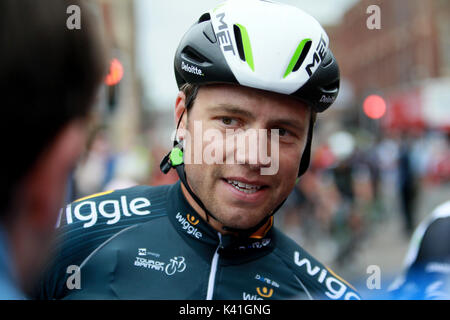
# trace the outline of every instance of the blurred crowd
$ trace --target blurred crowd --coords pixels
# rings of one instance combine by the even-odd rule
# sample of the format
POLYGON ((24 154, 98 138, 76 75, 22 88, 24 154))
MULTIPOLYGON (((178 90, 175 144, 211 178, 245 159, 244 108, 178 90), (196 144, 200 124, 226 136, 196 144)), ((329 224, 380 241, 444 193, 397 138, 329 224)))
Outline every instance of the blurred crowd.
POLYGON ((342 131, 334 134, 325 142, 316 148, 309 171, 300 180, 277 218, 282 227, 291 237, 324 257, 327 262, 341 266, 348 265, 371 233, 376 231, 378 226, 396 214, 402 221, 404 237, 408 240, 414 229, 423 217, 417 216, 418 199, 425 188, 448 184, 450 180, 449 146, 450 142, 450 134, 437 131, 420 133, 414 132, 397 132, 385 135, 370 142, 363 138, 363 133, 352 133, 342 131))

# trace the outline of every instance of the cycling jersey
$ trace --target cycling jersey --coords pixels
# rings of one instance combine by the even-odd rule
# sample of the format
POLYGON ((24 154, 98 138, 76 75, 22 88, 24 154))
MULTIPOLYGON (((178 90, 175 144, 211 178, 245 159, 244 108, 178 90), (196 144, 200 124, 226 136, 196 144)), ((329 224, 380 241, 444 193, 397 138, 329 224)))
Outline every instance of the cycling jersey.
POLYGON ((199 216, 186 200, 179 182, 173 185, 155 187, 141 186, 107 193, 73 202, 62 213, 59 240, 61 244, 49 269, 41 281, 36 297, 42 299, 218 299, 242 299, 246 300, 267 299, 360 299, 359 295, 349 284, 325 267, 294 242, 272 226, 273 219, 250 237, 242 238, 232 235, 221 235, 199 216), (67 268, 72 265, 79 266, 80 288, 74 288, 67 285, 73 275, 67 268))
POLYGON ((417 228, 412 237, 409 250, 405 260, 405 272, 394 283, 391 287, 392 296, 397 299, 450 299, 450 200, 435 209, 417 228))

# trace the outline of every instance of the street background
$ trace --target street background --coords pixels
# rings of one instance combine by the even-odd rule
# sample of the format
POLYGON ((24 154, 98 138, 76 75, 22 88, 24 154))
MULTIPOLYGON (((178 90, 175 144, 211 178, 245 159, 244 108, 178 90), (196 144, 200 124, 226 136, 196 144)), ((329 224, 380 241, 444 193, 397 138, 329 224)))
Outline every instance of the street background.
MULTIPOLYGON (((374 0, 306 1, 282 1, 296 6, 315 16, 324 26, 330 38, 331 47, 340 65, 341 73, 341 91, 337 101, 329 111, 319 115, 315 132, 310 170, 301 179, 283 208, 276 216, 276 224, 314 256, 351 282, 362 292, 366 291, 367 267, 374 264, 381 268, 382 291, 400 274, 412 231, 439 204, 450 199, 450 165, 449 160, 450 110, 450 2, 445 0, 374 0), (372 4, 379 8, 379 28, 372 28, 376 11, 367 10, 372 4)), ((172 183, 178 179, 174 172, 164 176, 159 170, 159 162, 171 147, 171 135, 174 129, 173 111, 177 89, 173 71, 173 58, 176 47, 183 34, 205 11, 216 6, 221 1, 201 0, 186 2, 171 0, 98 0, 98 16, 104 23, 104 36, 110 48, 111 70, 100 95, 96 120, 86 152, 73 175, 67 201, 104 190, 123 188, 138 184, 158 185, 172 183)))

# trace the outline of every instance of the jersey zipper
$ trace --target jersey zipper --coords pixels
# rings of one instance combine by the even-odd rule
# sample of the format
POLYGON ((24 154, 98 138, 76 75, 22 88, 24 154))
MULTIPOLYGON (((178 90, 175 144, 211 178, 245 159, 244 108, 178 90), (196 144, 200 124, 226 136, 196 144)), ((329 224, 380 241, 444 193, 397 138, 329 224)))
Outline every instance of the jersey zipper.
POLYGON ((219 239, 219 244, 216 249, 212 259, 211 266, 208 283, 207 294, 206 300, 212 300, 214 291, 215 279, 219 257, 219 253, 218 252, 222 245, 222 238, 220 233, 218 233, 219 239))

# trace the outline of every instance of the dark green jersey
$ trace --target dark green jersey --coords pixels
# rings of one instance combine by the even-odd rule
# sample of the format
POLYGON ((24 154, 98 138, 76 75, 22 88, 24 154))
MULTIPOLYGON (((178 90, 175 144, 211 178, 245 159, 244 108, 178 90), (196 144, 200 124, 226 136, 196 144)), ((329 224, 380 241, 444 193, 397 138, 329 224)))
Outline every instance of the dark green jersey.
POLYGON ((36 297, 43 299, 241 299, 247 300, 266 299, 359 299, 358 295, 347 283, 317 261, 293 241, 268 224, 264 233, 245 238, 219 234, 197 214, 184 198, 179 182, 171 186, 149 187, 143 186, 120 190, 77 201, 67 207, 62 214, 59 240, 61 244, 49 269, 40 283, 36 297), (70 271, 69 266, 79 266, 79 290, 68 284, 74 275, 70 271))

